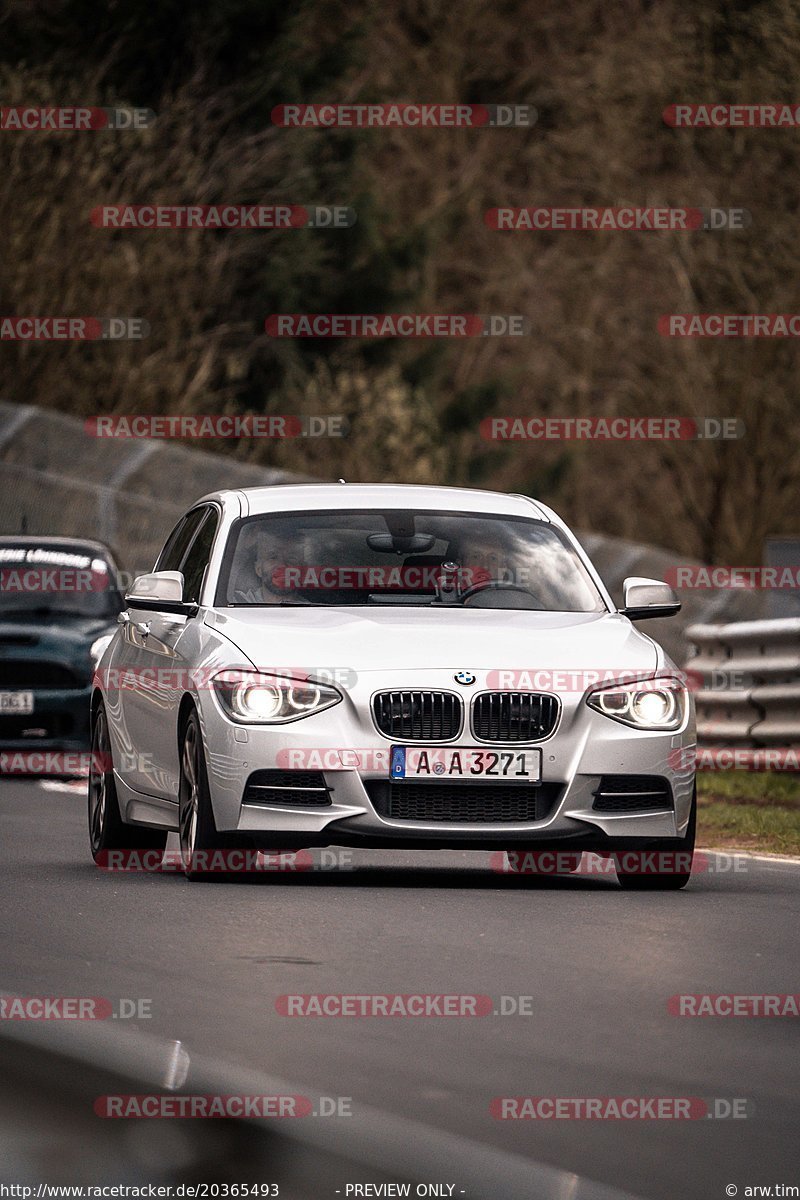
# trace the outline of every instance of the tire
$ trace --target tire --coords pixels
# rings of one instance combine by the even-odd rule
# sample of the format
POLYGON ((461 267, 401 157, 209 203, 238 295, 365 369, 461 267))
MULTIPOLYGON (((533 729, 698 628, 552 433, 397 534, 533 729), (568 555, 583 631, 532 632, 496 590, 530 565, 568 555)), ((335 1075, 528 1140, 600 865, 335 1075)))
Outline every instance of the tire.
POLYGON ((648 848, 648 853, 653 851, 671 856, 678 854, 687 856, 687 869, 648 873, 626 871, 620 865, 620 860, 624 861, 624 856, 619 854, 614 855, 619 884, 626 890, 643 891, 680 890, 688 884, 691 874, 695 846, 697 802, 695 786, 687 831, 683 838, 662 841, 648 848))
POLYGON ((164 851, 168 833, 157 828, 129 825, 122 821, 114 780, 108 723, 104 705, 101 701, 92 715, 90 771, 88 785, 88 819, 90 848, 95 864, 106 867, 107 852, 117 850, 164 851))
POLYGON ((183 727, 180 746, 179 821, 180 852, 185 876, 192 881, 220 881, 230 877, 221 862, 213 863, 215 853, 239 847, 236 837, 218 832, 214 820, 198 711, 192 708, 183 727))

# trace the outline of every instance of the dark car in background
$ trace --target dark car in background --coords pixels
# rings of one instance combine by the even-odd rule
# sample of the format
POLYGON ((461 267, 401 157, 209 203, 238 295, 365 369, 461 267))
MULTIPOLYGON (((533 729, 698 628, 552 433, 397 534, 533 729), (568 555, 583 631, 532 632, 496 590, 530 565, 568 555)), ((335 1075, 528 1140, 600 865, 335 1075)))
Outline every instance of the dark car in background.
POLYGON ((80 539, 0 535, 0 773, 68 774, 70 757, 89 750, 89 706, 92 679, 97 662, 116 627, 117 617, 124 605, 119 589, 119 571, 110 550, 102 543, 80 539))

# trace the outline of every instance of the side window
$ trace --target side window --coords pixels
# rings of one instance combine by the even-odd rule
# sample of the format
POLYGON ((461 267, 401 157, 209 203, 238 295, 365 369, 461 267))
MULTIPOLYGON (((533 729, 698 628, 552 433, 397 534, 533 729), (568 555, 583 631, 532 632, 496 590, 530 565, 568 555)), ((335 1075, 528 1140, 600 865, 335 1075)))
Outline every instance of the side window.
POLYGON ((219 521, 217 510, 211 508, 205 510, 205 517, 193 542, 180 567, 184 575, 184 588, 183 597, 184 601, 198 601, 205 571, 208 564, 219 521))
POLYGON ((181 519, 169 537, 155 565, 155 571, 181 570, 181 563, 192 540, 208 510, 207 508, 200 508, 192 511, 181 519))

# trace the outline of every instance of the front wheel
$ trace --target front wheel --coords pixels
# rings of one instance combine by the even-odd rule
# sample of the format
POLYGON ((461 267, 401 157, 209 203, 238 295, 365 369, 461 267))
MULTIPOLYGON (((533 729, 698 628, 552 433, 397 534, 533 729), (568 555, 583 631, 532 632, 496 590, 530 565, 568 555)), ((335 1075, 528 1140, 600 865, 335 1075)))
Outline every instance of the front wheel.
POLYGON ((181 745, 179 797, 179 836, 181 857, 186 878, 193 881, 205 881, 224 878, 228 875, 226 851, 236 847, 236 840, 233 836, 218 832, 214 820, 198 713, 193 709, 188 716, 183 729, 181 745))
POLYGON ((92 725, 90 769, 88 785, 88 821, 91 852, 96 865, 109 866, 109 851, 164 851, 168 833, 158 829, 126 824, 121 818, 113 773, 113 767, 107 717, 104 705, 101 700, 93 713, 92 725))
POLYGON ((680 890, 686 886, 691 876, 696 836, 696 821, 697 803, 695 787, 687 830, 683 838, 660 842, 646 850, 614 853, 618 881, 624 889, 641 891, 660 890, 680 890))

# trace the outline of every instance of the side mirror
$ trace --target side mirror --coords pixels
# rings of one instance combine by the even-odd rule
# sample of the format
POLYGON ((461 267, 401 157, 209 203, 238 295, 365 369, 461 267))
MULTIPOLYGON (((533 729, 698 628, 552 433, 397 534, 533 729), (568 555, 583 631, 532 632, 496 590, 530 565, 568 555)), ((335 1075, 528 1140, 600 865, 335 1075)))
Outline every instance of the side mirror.
POLYGON ((126 596, 126 603, 131 607, 148 610, 192 615, 198 611, 198 604, 183 601, 184 576, 179 571, 162 571, 139 576, 134 580, 131 590, 126 596))
POLYGON ((632 620, 670 616, 680 612, 681 604, 672 588, 662 581, 640 577, 630 577, 625 579, 623 586, 624 606, 619 612, 632 620))

